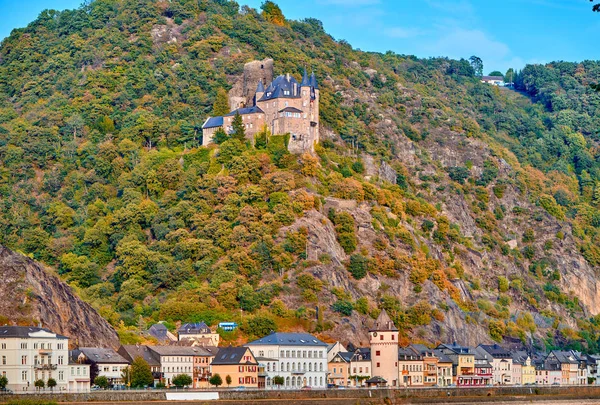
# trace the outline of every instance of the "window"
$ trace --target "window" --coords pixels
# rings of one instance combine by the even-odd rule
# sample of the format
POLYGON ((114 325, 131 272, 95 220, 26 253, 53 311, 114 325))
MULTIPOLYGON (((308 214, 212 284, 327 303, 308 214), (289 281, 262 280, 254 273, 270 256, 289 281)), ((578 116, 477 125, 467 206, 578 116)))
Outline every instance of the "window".
POLYGON ((376 356, 380 356, 380 354, 381 356, 380 351, 376 351, 376 356))
POLYGON ((27 343, 21 343, 21 349, 26 350, 27 348, 27 343))
POLYGON ((1 349, 6 349, 7 347, 6 343, 2 343, 1 345, 1 349))
POLYGON ((2 356, 2 365, 6 365, 7 364, 6 361, 6 356, 2 356))
POLYGON ((23 357, 22 355, 21 363, 22 365, 26 365, 27 363, 27 357, 25 354, 23 357))
POLYGON ((391 340, 395 340, 395 335, 392 334, 391 336, 391 340))
POLYGON ((380 363, 378 361, 376 364, 377 369, 378 368, 380 367, 380 363))
POLYGON ((61 343, 57 344, 58 351, 59 350, 63 350, 64 348, 64 344, 62 343, 61 343))
POLYGON ((38 345, 39 347, 38 343, 34 343, 33 346, 34 349, 38 349, 38 345))
POLYGON ((59 381, 64 381, 64 371, 59 371, 58 375, 59 381))
POLYGON ((58 363, 59 365, 63 365, 64 360, 64 356, 60 355, 62 356, 58 356, 58 363))
POLYGON ((117 366, 113 366, 112 371, 113 372, 118 372, 118 367, 117 366))
POLYGON ((380 336, 380 340, 384 340, 384 337, 382 333, 380 336))
POLYGON ((45 349, 45 343, 41 343, 40 346, 41 349, 45 349))
POLYGON ((22 371, 21 376, 22 381, 27 381, 28 377, 27 379, 27 371, 22 371))

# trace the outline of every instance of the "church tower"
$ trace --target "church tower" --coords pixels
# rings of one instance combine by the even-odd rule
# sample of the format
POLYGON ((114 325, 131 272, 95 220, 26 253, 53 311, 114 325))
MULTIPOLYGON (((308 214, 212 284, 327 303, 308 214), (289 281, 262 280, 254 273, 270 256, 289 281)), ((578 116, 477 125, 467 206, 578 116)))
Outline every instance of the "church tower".
POLYGON ((374 328, 369 331, 370 344, 371 350, 371 376, 376 377, 380 377, 386 380, 386 384, 393 387, 398 386, 398 330, 384 308, 376 320, 374 328))

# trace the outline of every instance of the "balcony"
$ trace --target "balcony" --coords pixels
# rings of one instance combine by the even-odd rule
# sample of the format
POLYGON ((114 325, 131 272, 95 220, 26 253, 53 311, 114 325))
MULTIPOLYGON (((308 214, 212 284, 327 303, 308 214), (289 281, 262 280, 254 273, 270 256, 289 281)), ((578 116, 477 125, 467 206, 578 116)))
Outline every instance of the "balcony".
POLYGON ((57 369, 57 365, 55 364, 37 364, 33 367, 38 370, 55 370, 57 369))
POLYGON ((291 373, 293 375, 303 375, 307 372, 304 370, 292 370, 291 373))
POLYGON ((40 355, 47 355, 52 354, 52 349, 42 348, 44 349, 39 349, 38 352, 40 355))

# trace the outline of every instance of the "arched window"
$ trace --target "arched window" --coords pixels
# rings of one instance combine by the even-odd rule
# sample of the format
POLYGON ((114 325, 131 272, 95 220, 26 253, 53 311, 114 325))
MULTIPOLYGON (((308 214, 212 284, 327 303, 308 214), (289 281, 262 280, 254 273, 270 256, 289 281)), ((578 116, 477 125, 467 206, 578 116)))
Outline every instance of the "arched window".
POLYGON ((287 377, 285 382, 285 386, 288 387, 290 386, 290 377, 287 377))
POLYGON ((323 363, 319 363, 319 371, 321 371, 322 373, 323 369, 323 363))
POLYGON ((309 362, 309 372, 312 372, 312 363, 309 362))
POLYGON ((312 377, 309 377, 309 386, 312 386, 312 377))
POLYGON ((318 385, 323 386, 323 377, 320 377, 320 384, 318 385))

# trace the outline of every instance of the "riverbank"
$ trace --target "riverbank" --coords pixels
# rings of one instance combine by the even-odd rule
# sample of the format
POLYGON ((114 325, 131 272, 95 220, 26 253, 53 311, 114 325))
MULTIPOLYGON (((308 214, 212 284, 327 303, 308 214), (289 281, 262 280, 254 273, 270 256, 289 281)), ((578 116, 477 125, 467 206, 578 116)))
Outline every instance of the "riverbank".
POLYGON ((600 386, 578 386, 576 387, 507 387, 428 389, 371 389, 284 391, 238 391, 226 390, 204 391, 180 391, 176 393, 169 391, 101 391, 86 393, 53 393, 0 396, 0 404, 16 400, 41 400, 74 405, 92 402, 96 405, 113 405, 117 403, 124 402, 146 405, 168 405, 177 402, 184 402, 191 405, 199 405, 221 403, 232 405, 250 404, 255 405, 271 405, 284 402, 288 405, 303 405, 323 403, 329 405, 381 405, 404 404, 462 404, 485 403, 504 404, 527 403, 572 405, 600 403, 600 386), (212 401, 208 398, 219 398, 212 401))

